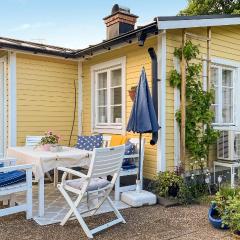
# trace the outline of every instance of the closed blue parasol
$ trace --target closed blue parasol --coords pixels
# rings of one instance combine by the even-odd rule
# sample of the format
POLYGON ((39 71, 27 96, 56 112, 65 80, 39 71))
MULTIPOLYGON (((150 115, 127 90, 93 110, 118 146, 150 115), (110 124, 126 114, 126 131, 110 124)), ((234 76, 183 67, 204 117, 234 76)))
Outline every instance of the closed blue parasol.
MULTIPOLYGON (((141 74, 138 86, 136 92, 135 98, 130 117, 128 122, 127 129, 128 132, 140 133, 139 140, 140 140, 139 147, 139 159, 141 159, 141 142, 142 134, 145 133, 153 133, 151 134, 157 133, 160 127, 157 119, 152 98, 150 92, 146 75, 145 69, 143 67, 141 74)), ((141 185, 140 180, 141 165, 141 161, 139 161, 138 173, 137 180, 137 186, 141 185)), ((154 141, 154 144, 156 144, 156 141, 154 141)))

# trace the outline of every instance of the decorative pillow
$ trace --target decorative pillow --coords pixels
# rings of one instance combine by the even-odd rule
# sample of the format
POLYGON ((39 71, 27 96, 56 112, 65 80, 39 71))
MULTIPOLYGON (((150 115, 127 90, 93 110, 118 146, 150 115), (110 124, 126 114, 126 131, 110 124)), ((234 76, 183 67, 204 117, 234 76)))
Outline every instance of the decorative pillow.
MULTIPOLYGON (((128 170, 126 169, 131 169, 136 168, 136 166, 134 162, 134 159, 130 158, 124 158, 122 166, 122 168, 128 170)), ((134 144, 128 141, 125 145, 125 155, 132 155, 136 153, 136 148, 134 144)))
POLYGON ((10 185, 20 182, 25 181, 26 179, 26 173, 24 171, 20 171, 16 170, 17 171, 13 171, 0 174, 0 187, 4 187, 10 185))
POLYGON ((127 141, 127 137, 122 135, 112 135, 111 138, 110 145, 108 146, 112 147, 122 145, 126 143, 127 141))
POLYGON ((98 148, 102 147, 103 141, 103 136, 101 135, 96 135, 92 136, 78 136, 78 141, 76 147, 83 150, 93 151, 94 148, 98 148))

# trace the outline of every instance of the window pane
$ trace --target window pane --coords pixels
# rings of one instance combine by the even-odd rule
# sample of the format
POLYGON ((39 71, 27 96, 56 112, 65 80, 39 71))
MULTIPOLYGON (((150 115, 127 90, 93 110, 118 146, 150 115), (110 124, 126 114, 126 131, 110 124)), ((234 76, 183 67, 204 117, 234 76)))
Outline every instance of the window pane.
POLYGON ((111 91, 111 105, 121 104, 122 102, 122 88, 120 87, 116 88, 112 88, 111 91))
POLYGON ((107 72, 102 72, 104 73, 99 73, 98 76, 98 89, 105 88, 107 87, 107 72))
POLYGON ((98 106, 106 106, 107 104, 107 90, 98 90, 98 106))
POLYGON ((98 107, 98 122, 101 123, 107 123, 107 107, 98 107))
POLYGON ((111 73, 111 87, 117 86, 121 86, 121 78, 122 76, 121 69, 115 69, 117 70, 112 70, 111 73))
POLYGON ((223 87, 222 90, 223 100, 222 98, 223 105, 233 105, 233 89, 231 88, 227 88, 223 87))
POLYGON ((223 86, 227 86, 232 87, 233 85, 232 70, 228 70, 224 69, 222 71, 222 84, 223 86))
POLYGON ((111 122, 114 123, 121 123, 122 121, 122 106, 112 106, 111 109, 111 122))
POLYGON ((223 106, 222 113, 223 119, 223 123, 232 123, 233 121, 233 116, 232 118, 233 114, 233 110, 231 106, 223 106))
POLYGON ((211 70, 211 79, 214 86, 218 85, 218 69, 215 67, 216 68, 212 67, 211 70))

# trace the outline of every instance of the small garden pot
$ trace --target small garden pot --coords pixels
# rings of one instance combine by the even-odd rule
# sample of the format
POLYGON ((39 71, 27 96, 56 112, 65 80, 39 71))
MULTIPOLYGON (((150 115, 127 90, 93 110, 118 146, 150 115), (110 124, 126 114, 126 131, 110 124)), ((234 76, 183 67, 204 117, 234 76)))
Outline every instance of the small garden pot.
POLYGON ((233 239, 238 240, 240 240, 240 231, 236 231, 232 234, 233 238, 233 239))
POLYGON ((219 229, 228 229, 228 226, 222 224, 222 219, 220 218, 215 217, 217 216, 217 210, 213 207, 211 206, 208 213, 208 217, 209 221, 214 228, 219 229))
POLYGON ((175 206, 180 205, 180 202, 176 199, 167 198, 163 197, 157 195, 157 203, 164 206, 165 207, 171 207, 175 206))

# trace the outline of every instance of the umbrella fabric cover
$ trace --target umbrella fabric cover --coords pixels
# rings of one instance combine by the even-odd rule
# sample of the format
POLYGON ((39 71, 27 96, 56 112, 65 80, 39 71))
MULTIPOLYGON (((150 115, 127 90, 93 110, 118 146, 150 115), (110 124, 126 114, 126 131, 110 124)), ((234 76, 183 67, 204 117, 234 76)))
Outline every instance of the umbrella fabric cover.
POLYGON ((158 131, 160 127, 157 120, 156 114, 154 108, 153 101, 150 92, 146 75, 145 69, 143 67, 141 74, 139 83, 136 92, 136 94, 133 106, 127 127, 127 131, 129 132, 131 131, 135 133, 153 133, 158 132, 158 131))

